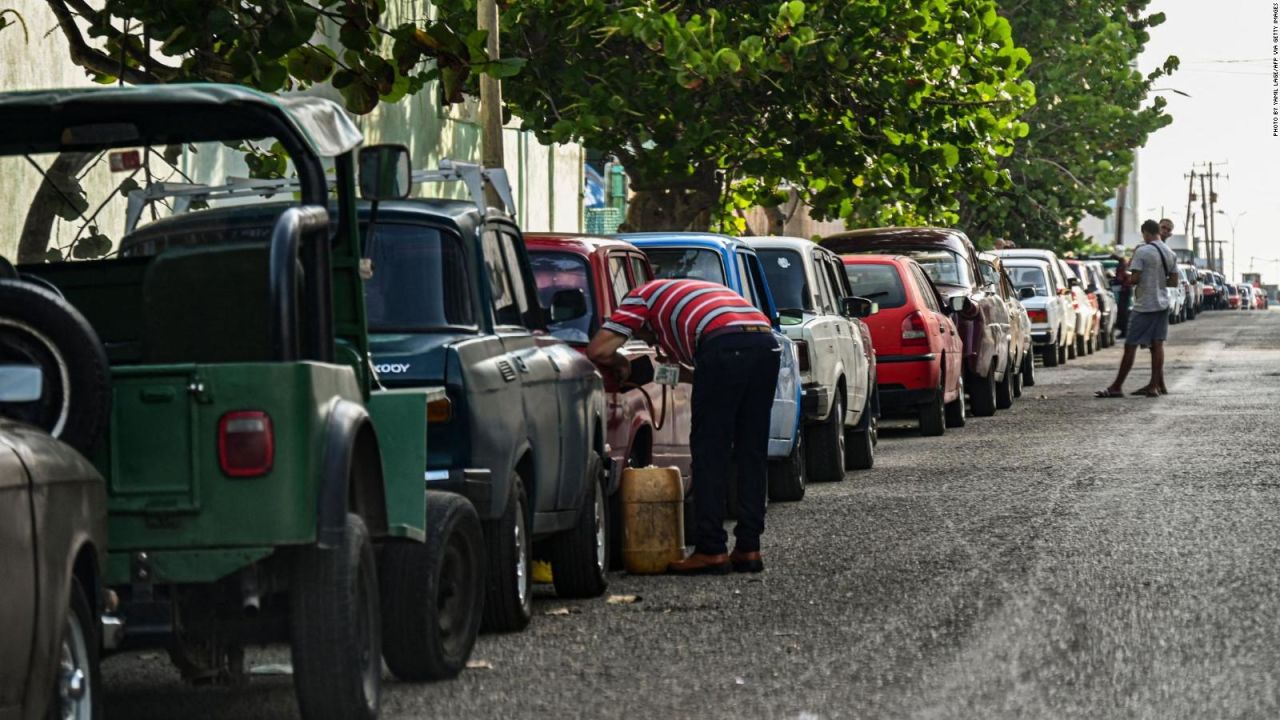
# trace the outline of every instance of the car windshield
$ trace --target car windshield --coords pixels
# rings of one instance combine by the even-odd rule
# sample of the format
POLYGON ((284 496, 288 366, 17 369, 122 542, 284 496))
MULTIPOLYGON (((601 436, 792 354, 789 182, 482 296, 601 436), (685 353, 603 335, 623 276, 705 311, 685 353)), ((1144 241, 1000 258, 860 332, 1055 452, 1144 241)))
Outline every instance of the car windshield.
POLYGON ((1228 285, 1226 288, 1229 295, 1235 296, 1239 294, 1237 288, 1233 286, 1228 285))
POLYGON ((476 325, 471 282, 464 249, 459 238, 426 226, 397 223, 378 223, 367 242, 366 255, 371 263, 372 276, 364 283, 369 329, 374 332, 418 332, 451 327, 476 325))
POLYGON ((948 250, 932 249, 908 249, 901 252, 908 255, 918 263, 934 283, 965 287, 969 286, 971 277, 965 260, 955 253, 948 250))
POLYGON ((727 284, 720 254, 714 250, 693 248, 644 248, 649 258, 656 278, 665 279, 692 279, 723 284, 727 284))
POLYGON ((1015 287, 1019 289, 1026 287, 1030 287, 1034 289, 1037 296, 1046 296, 1050 295, 1047 277, 1043 267, 1036 265, 1020 265, 1006 264, 1005 269, 1008 273, 1015 287))
POLYGON ((799 253, 793 250, 771 249, 758 249, 757 253, 764 267, 766 278, 776 306, 780 309, 789 309, 812 310, 812 305, 802 258, 799 253))
POLYGON ((585 258, 571 253, 551 252, 531 252, 530 257, 540 303, 544 307, 551 308, 554 294, 562 290, 580 290, 585 296, 587 312, 582 317, 548 324, 548 331, 554 336, 571 343, 588 343, 593 332, 595 321, 594 294, 590 283, 589 269, 585 258))
POLYGON ((897 268, 890 264, 855 263, 844 265, 854 296, 864 297, 878 304, 880 308, 885 309, 901 307, 906 304, 905 290, 897 268))

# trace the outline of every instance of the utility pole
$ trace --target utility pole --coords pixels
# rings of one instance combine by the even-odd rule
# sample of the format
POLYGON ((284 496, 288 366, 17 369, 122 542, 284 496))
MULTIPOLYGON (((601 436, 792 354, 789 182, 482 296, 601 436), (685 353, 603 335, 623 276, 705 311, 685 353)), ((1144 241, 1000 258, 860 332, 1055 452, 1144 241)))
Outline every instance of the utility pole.
POLYGON ((1212 238, 1209 237, 1209 227, 1211 222, 1209 215, 1207 195, 1205 189, 1205 174, 1199 174, 1201 189, 1201 196, 1202 214, 1207 242, 1212 248, 1212 238))
POLYGON ((1115 245, 1122 248, 1124 244, 1123 238, 1125 206, 1127 191, 1127 183, 1120 186, 1117 192, 1116 213, 1115 245))
MULTIPOLYGON (((1195 232, 1194 221, 1192 217, 1192 203, 1195 199, 1194 188, 1194 182, 1196 177, 1196 173, 1194 169, 1186 176, 1189 180, 1187 199, 1187 206, 1184 224, 1184 234, 1192 238, 1194 243, 1195 232)), ((1210 247, 1210 256, 1209 261, 1212 266, 1212 247, 1210 247)), ((1193 255, 1196 246, 1193 243, 1193 255)))
POLYGON ((1213 170, 1213 163, 1209 162, 1209 196, 1208 198, 1210 213, 1207 217, 1207 236, 1211 245, 1216 239, 1214 212, 1214 206, 1216 202, 1216 193, 1213 187, 1213 181, 1215 177, 1213 170))
MULTIPOLYGON (((485 168, 504 168, 502 104, 501 83, 499 78, 481 74, 479 81, 480 88, 481 142, 482 164, 485 168)), ((491 61, 499 58, 499 13, 497 0, 479 0, 477 7, 477 29, 488 31, 486 50, 491 61)), ((485 184, 486 203, 493 207, 503 207, 502 202, 490 185, 485 184)), ((516 208, 504 208, 509 212, 514 212, 516 208)))

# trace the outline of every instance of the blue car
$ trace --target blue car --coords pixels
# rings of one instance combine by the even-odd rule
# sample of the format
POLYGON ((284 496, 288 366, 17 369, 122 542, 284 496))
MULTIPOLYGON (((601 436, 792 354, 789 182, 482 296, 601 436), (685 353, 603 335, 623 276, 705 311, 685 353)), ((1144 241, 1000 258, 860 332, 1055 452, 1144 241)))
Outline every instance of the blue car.
POLYGON ((694 279, 723 284, 740 294, 773 320, 775 337, 782 349, 782 360, 772 413, 769 446, 769 486, 771 499, 792 498, 802 494, 805 481, 805 465, 799 430, 801 415, 801 379, 794 342, 781 332, 776 307, 759 259, 751 247, 739 239, 712 233, 671 232, 667 233, 627 233, 618 236, 637 246, 648 255, 656 277, 694 279))

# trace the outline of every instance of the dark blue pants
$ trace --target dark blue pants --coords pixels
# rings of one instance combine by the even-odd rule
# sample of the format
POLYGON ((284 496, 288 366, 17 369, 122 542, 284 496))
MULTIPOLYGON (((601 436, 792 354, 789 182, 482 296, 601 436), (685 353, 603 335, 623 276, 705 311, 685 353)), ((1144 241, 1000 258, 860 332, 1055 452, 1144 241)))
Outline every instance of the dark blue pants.
POLYGON ((727 537, 723 527, 728 482, 737 482, 737 523, 734 531, 737 551, 758 551, 765 518, 768 448, 770 417, 780 364, 780 349, 771 333, 748 333, 718 335, 701 344, 696 354, 692 399, 691 445, 695 522, 695 551, 714 555, 726 552, 727 537), (737 478, 728 475, 736 464, 737 478))

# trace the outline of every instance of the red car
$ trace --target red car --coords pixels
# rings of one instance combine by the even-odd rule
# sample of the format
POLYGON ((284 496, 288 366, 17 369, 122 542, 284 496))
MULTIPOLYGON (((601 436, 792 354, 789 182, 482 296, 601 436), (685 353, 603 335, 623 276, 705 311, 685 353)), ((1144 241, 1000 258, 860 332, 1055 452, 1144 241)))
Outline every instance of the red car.
MULTIPOLYGON (((525 238, 542 306, 552 307, 552 297, 561 291, 581 291, 584 303, 583 312, 579 317, 549 322, 548 332, 582 351, 601 322, 613 312, 628 291, 654 278, 648 258, 631 243, 616 239, 573 235, 526 233, 525 238)), ((691 458, 688 441, 691 421, 691 385, 683 383, 673 387, 650 383, 640 388, 619 389, 612 373, 604 373, 608 418, 606 434, 614 467, 675 466, 681 470, 687 492, 691 473, 691 458)), ((648 356, 656 367, 655 351, 640 341, 628 342, 621 350, 628 357, 648 356)))
POLYGON ((878 365, 877 383, 882 414, 887 417, 917 417, 923 435, 942 435, 947 427, 963 427, 966 415, 963 383, 964 345, 955 324, 945 310, 940 294, 919 264, 909 257, 892 255, 855 255, 842 258, 854 294, 878 303, 879 311, 863 319, 870 330, 878 365))

